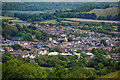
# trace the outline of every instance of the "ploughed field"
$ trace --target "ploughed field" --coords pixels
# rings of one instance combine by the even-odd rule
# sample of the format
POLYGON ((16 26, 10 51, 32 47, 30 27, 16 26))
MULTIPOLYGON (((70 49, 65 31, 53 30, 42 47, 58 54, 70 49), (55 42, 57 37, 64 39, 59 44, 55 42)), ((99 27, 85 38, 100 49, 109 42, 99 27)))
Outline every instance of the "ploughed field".
POLYGON ((63 19, 74 21, 75 21, 88 22, 99 22, 112 23, 120 23, 120 21, 115 21, 103 20, 97 20, 87 19, 75 18, 65 18, 63 19))

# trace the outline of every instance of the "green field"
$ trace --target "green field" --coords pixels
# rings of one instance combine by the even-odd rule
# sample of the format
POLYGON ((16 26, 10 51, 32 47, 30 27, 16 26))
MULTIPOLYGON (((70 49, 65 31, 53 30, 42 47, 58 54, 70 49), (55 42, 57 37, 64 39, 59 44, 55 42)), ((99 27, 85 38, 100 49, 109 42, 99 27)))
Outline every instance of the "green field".
POLYGON ((19 23, 23 23, 28 21, 24 21, 17 19, 13 19, 15 20, 8 20, 9 23, 10 21, 12 22, 19 23))
POLYGON ((0 19, 4 20, 8 20, 8 22, 12 21, 10 22, 21 23, 27 23, 27 21, 23 21, 18 19, 18 18, 13 17, 1 16, 0 15, 0 19))
MULTIPOLYGON (((112 73, 110 73, 104 76, 99 77, 100 79, 111 78, 120 78, 120 70, 112 73)), ((96 80, 97 80, 97 79, 96 78, 96 80)))
MULTIPOLYGON (((49 25, 49 23, 53 24, 60 23, 58 21, 54 20, 46 20, 48 21, 39 22, 42 23, 48 23, 49 25)), ((64 20, 60 22, 67 23, 72 23, 75 24, 73 23, 78 24, 80 23, 78 22, 66 21, 65 22, 64 20)))
POLYGON ((111 7, 113 8, 101 9, 94 9, 89 12, 86 13, 96 13, 97 16, 105 16, 110 15, 114 16, 118 14, 118 7, 111 7))
POLYGON ((30 23, 26 22, 20 22, 17 24, 24 25, 28 25, 33 23, 28 22, 30 23))
POLYGON ((42 11, 9 11, 7 12, 14 13, 23 13, 32 14, 36 14, 45 13, 42 11))
POLYGON ((47 20, 49 21, 44 21, 39 23, 46 23, 51 24, 49 23, 54 24, 59 23, 55 20, 47 20))
POLYGON ((12 17, 0 16, 0 19, 7 20, 11 20, 16 18, 12 17))

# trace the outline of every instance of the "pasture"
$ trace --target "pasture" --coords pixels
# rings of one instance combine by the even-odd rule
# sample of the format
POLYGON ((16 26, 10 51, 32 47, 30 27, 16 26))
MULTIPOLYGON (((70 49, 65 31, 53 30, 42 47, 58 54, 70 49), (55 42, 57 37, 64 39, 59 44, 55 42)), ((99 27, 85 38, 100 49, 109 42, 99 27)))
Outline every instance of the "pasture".
POLYGON ((55 20, 48 20, 47 21, 39 22, 42 23, 54 24, 59 23, 55 20))
POLYGON ((33 14, 37 14, 44 13, 46 12, 40 11, 8 11, 11 13, 20 13, 33 14))
POLYGON ((120 71, 115 71, 117 72, 110 73, 104 76, 98 77, 101 78, 120 78, 119 75, 120 75, 120 71))
POLYGON ((5 20, 11 20, 16 18, 12 17, 0 16, 0 19, 5 20))
POLYGON ((113 8, 101 9, 94 9, 89 12, 85 12, 88 13, 96 13, 97 16, 105 16, 110 15, 114 16, 118 14, 118 7, 111 7, 113 8))

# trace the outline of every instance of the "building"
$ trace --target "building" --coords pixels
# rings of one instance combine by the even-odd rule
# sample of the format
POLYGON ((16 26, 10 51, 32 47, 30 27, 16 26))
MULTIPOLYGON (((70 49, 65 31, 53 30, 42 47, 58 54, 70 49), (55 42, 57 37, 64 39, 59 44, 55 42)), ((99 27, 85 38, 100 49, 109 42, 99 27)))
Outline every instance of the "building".
POLYGON ((102 55, 106 57, 104 58, 111 58, 111 56, 109 55, 102 55))
POLYGON ((95 56, 91 53, 86 53, 86 54, 85 58, 88 59, 93 58, 95 56))
POLYGON ((19 41, 24 38, 22 37, 12 37, 12 39, 10 40, 15 41, 19 41))
POLYGON ((56 56, 60 53, 56 52, 52 52, 48 53, 48 56, 56 56))
POLYGON ((69 56, 70 55, 71 56, 73 54, 69 53, 59 53, 64 56, 69 56))
POLYGON ((26 57, 33 58, 34 58, 38 55, 34 54, 25 54, 21 56, 23 57, 21 58, 28 58, 26 57))
POLYGON ((118 54, 111 54, 112 59, 120 59, 120 53, 116 53, 118 54))
POLYGON ((10 47, 5 47, 5 51, 6 50, 10 52, 14 51, 14 49, 10 47))
POLYGON ((43 49, 45 48, 41 49, 40 49, 38 53, 40 55, 45 55, 49 53, 48 50, 49 49, 43 49))

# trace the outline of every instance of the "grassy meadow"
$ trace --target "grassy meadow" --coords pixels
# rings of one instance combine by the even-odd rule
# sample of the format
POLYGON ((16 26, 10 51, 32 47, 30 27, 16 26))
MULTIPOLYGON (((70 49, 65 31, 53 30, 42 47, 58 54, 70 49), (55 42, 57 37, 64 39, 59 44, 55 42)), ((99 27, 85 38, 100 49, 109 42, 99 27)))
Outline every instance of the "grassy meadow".
POLYGON ((105 16, 110 15, 114 16, 118 14, 118 8, 116 7, 111 7, 113 8, 101 9, 94 9, 89 12, 86 13, 96 13, 97 16, 105 16))
POLYGON ((11 13, 20 13, 33 14, 37 14, 44 13, 46 12, 40 11, 8 11, 11 13))
MULTIPOLYGON (((109 74, 99 77, 99 79, 112 78, 119 78, 120 80, 120 75, 119 77, 120 73, 120 70, 112 73, 110 73, 109 74)), ((96 78, 96 80, 97 80, 97 79, 96 78)))
POLYGON ((54 24, 59 23, 55 20, 46 20, 48 21, 39 22, 42 23, 46 23, 51 24, 49 23, 54 24))

